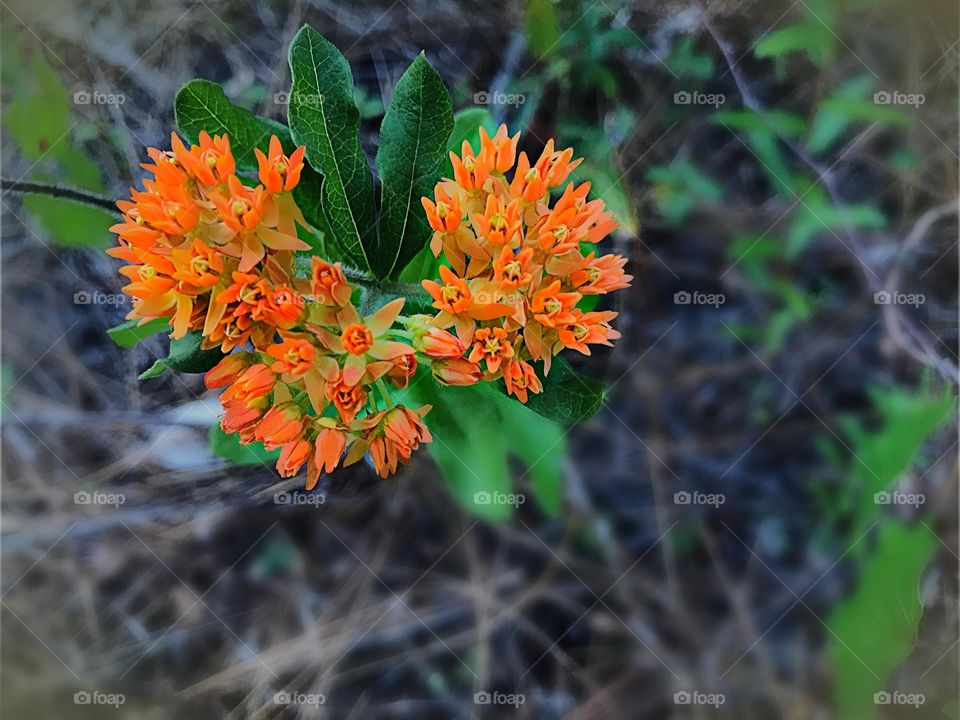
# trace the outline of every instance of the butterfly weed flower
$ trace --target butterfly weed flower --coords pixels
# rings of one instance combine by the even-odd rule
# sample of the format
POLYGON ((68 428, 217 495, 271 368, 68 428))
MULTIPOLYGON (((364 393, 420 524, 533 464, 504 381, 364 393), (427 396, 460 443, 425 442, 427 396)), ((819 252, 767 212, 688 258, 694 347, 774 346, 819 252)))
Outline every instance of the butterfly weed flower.
POLYGON ((628 287, 633 277, 625 273, 626 258, 615 254, 599 254, 595 245, 619 226, 601 199, 589 199, 590 184, 569 182, 570 173, 583 161, 574 158, 572 149, 557 150, 551 139, 536 160, 517 150, 520 133, 510 136, 504 124, 491 136, 481 128, 478 153, 465 141, 459 154, 450 153, 453 175, 438 182, 432 198, 421 198, 433 235, 430 248, 450 264, 440 266, 440 279, 421 281, 437 312, 428 323, 437 332, 453 329, 462 347, 424 331, 423 317, 408 321, 416 347, 432 359, 431 368, 438 382, 455 385, 503 379, 507 392, 523 402, 543 388, 533 363, 542 362, 544 376, 549 372, 552 357, 567 348, 589 355, 593 345, 609 345, 620 335, 610 324, 618 314, 611 311, 586 311, 581 308, 582 299, 628 287))

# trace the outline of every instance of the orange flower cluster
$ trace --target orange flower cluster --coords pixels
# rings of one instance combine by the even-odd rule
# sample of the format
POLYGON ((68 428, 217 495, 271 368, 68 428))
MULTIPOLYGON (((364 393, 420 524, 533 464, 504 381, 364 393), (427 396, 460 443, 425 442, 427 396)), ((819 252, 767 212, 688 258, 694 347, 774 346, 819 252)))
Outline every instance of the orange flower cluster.
POLYGON ((409 322, 415 348, 433 358, 432 369, 438 381, 458 386, 503 378, 508 392, 526 403, 529 392, 538 393, 543 387, 530 362, 543 360, 545 374, 549 372, 552 357, 567 347, 589 355, 591 344, 609 345, 621 335, 609 325, 618 313, 610 311, 583 311, 577 304, 585 297, 628 287, 632 277, 624 273, 625 258, 612 254, 598 256, 592 247, 618 226, 601 199, 588 200, 590 183, 566 185, 556 202, 551 203, 551 191, 564 185, 581 160, 574 160, 572 148, 557 152, 551 139, 534 164, 523 151, 516 155, 519 133, 511 137, 503 124, 492 138, 481 128, 479 154, 464 140, 460 155, 450 152, 454 178, 438 182, 433 198, 421 198, 433 233, 431 248, 435 256, 443 255, 451 267, 440 266, 440 281, 422 280, 437 312, 436 317, 416 316, 409 322))
POLYGON ((174 133, 171 151, 147 150, 153 164, 143 165, 154 177, 144 181, 144 191, 131 190, 131 200, 118 202, 124 221, 112 227, 120 243, 108 253, 128 263, 120 271, 131 280, 123 290, 132 297, 131 319, 168 318, 175 338, 200 330, 203 348, 219 347, 226 355, 205 377, 207 388, 225 388, 220 398, 225 412, 220 425, 226 433, 237 433, 241 443, 262 442, 267 449, 281 449, 277 469, 282 476, 291 477, 307 464, 307 490, 315 487, 321 472, 354 463, 369 452, 378 473, 386 478, 431 436, 422 419, 430 406, 412 409, 391 401, 387 384, 404 388, 417 368, 417 356, 411 345, 392 339, 409 333, 392 329, 405 301, 396 299, 368 317, 362 317, 351 302, 353 291, 340 265, 313 258, 310 278, 296 277, 294 252, 310 248, 297 237, 296 224, 307 227, 291 193, 298 183, 303 166, 304 147, 286 156, 277 137, 271 138, 268 155, 257 150, 260 184, 251 188, 237 177, 228 137, 200 134, 199 144, 188 148, 174 133))

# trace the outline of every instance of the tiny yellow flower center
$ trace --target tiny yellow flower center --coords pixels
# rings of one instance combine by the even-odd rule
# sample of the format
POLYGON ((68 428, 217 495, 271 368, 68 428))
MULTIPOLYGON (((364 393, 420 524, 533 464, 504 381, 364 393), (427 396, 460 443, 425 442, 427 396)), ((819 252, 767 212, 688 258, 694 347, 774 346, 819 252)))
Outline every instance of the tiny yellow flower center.
POLYGON ((563 242, 567 238, 568 234, 568 229, 566 225, 560 225, 555 228, 553 232, 554 236, 558 242, 563 242))

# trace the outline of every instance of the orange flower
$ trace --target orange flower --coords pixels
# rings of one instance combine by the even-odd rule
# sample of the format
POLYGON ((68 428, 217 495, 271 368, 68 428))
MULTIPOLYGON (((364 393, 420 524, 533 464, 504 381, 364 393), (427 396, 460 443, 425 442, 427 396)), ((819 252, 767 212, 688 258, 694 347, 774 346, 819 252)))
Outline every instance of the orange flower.
POLYGON ((206 389, 213 389, 227 386, 235 382, 239 375, 249 366, 251 355, 248 353, 235 353, 225 357, 206 373, 204 377, 206 389))
POLYGON ((611 341, 620 337, 620 333, 610 327, 609 322, 619 314, 611 311, 605 311, 582 313, 577 309, 575 315, 572 320, 557 327, 557 333, 559 341, 564 347, 574 349, 586 355, 591 355, 588 344, 599 344, 611 346, 611 341))
POLYGON ((268 293, 263 311, 263 318, 276 327, 283 329, 289 329, 298 323, 303 315, 305 307, 303 297, 297 292, 285 284, 275 285, 272 292, 268 293))
POLYGON ((261 417, 268 404, 266 397, 260 397, 248 403, 240 401, 225 401, 221 399, 225 413, 221 421, 221 429, 228 434, 233 434, 250 427, 261 417))
POLYGON ((308 459, 313 447, 310 442, 304 439, 299 439, 290 442, 282 446, 280 456, 276 465, 277 470, 281 477, 291 477, 295 476, 303 465, 308 459))
MULTIPOLYGON (((338 465, 346 447, 347 435, 343 428, 325 426, 319 432, 315 440, 315 448, 313 460, 319 474, 320 469, 330 474, 338 465)), ((315 479, 312 484, 308 481, 307 490, 311 490, 315 486, 315 479)))
POLYGON ((404 388, 408 385, 410 378, 415 374, 417 367, 417 358, 415 353, 412 351, 400 355, 393 359, 387 375, 397 387, 404 388))
POLYGON ((508 245, 512 246, 518 241, 521 224, 520 217, 519 204, 517 200, 506 202, 492 194, 488 196, 484 213, 472 215, 472 220, 478 236, 497 246, 508 245))
POLYGON ((217 209, 219 218, 230 228, 236 232, 252 231, 262 220, 264 205, 264 189, 261 185, 256 188, 247 188, 232 174, 228 179, 229 197, 216 193, 211 194, 211 199, 217 209))
POLYGON ((514 351, 507 331, 501 327, 483 328, 476 331, 472 350, 468 358, 471 362, 478 363, 482 361, 486 362, 487 373, 496 373, 499 369, 502 362, 513 357, 514 351))
POLYGON ((457 358, 462 357, 466 350, 466 344, 456 336, 444 330, 434 327, 429 327, 420 332, 415 332, 413 342, 414 348, 432 358, 457 358))
MULTIPOLYGON (((200 238, 195 238, 188 248, 172 248, 171 255, 176 270, 171 277, 185 285, 195 293, 207 288, 211 288, 219 282, 220 276, 224 269, 223 256, 212 247, 205 244, 200 238)), ((186 289, 181 285, 181 292, 186 289)))
POLYGON ((431 366, 432 373, 436 381, 443 385, 464 386, 474 385, 482 379, 482 371, 479 365, 466 359, 456 358, 434 361, 431 366))
POLYGON ((302 408, 295 402, 286 402, 270 408, 254 428, 253 436, 255 440, 262 442, 266 450, 271 450, 300 438, 304 425, 304 414, 302 408))
POLYGON ((289 157, 285 156, 279 139, 275 135, 270 138, 268 151, 270 155, 266 155, 258 148, 253 148, 258 162, 260 182, 271 192, 276 193, 293 190, 299 182, 304 163, 305 146, 299 146, 289 157))
POLYGON ((493 262, 493 279, 503 290, 510 291, 522 289, 529 285, 532 279, 532 274, 530 270, 534 249, 528 246, 516 253, 510 246, 505 246, 498 257, 493 262))
POLYGON ((421 284, 434 300, 433 306, 441 311, 436 318, 437 326, 443 328, 455 325, 458 336, 467 344, 471 341, 477 320, 489 320, 511 314, 515 311, 511 306, 499 303, 484 303, 476 302, 466 281, 458 277, 447 266, 440 266, 440 275, 444 285, 432 280, 423 280, 421 284))
POLYGON ((503 376, 508 393, 516 396, 522 403, 526 403, 528 398, 528 392, 538 393, 542 392, 542 385, 533 368, 529 363, 517 359, 509 362, 503 376))
POLYGON ((428 221, 433 230, 439 233, 454 233, 461 224, 462 214, 459 200, 456 196, 450 197, 439 184, 436 189, 436 203, 425 197, 421 197, 421 202, 426 212, 428 221))
POLYGON ((502 174, 507 172, 513 167, 516 157, 516 151, 520 135, 519 131, 512 138, 508 136, 508 130, 506 124, 501 124, 492 139, 482 126, 479 130, 481 146, 481 152, 493 170, 502 174))
POLYGON ((221 403, 236 401, 248 404, 252 401, 267 395, 273 388, 276 382, 275 375, 266 364, 258 363, 248 367, 227 389, 221 396, 221 403))
POLYGON ((432 441, 432 437, 422 418, 432 408, 428 404, 416 410, 409 409, 401 404, 386 413, 383 429, 385 438, 396 446, 399 456, 405 459, 409 459, 413 451, 419 447, 420 443, 432 441))
POLYGON ((367 401, 367 395, 359 383, 347 384, 342 376, 335 382, 329 383, 326 388, 327 399, 334 404, 343 422, 347 424, 351 423, 367 401))
POLYGON ((468 141, 464 140, 462 144, 460 156, 451 151, 449 155, 453 167, 455 181, 466 191, 478 191, 482 189, 488 178, 490 169, 489 160, 482 155, 478 158, 474 153, 468 141))
POLYGON ((265 351, 276 360, 271 366, 271 370, 278 374, 286 374, 296 376, 302 375, 312 367, 316 354, 316 350, 313 344, 304 339, 295 337, 285 337, 281 343, 272 345, 265 351))
POLYGON ((550 327, 555 327, 559 324, 572 322, 575 317, 574 313, 575 307, 581 296, 579 293, 566 293, 560 292, 561 281, 557 280, 535 293, 531 302, 531 309, 536 320, 543 325, 550 327))
POLYGON ((594 253, 590 253, 583 261, 579 269, 570 275, 570 283, 583 295, 604 294, 611 291, 628 287, 633 278, 625 273, 623 269, 627 262, 626 258, 613 254, 604 255, 597 258, 594 253))
POLYGON ((205 185, 213 186, 227 181, 235 173, 235 162, 231 152, 229 139, 227 135, 216 136, 212 139, 206 131, 201 131, 198 137, 199 145, 193 147, 188 150, 176 134, 172 132, 171 139, 171 145, 176 159, 192 176, 205 185))
POLYGON ((340 262, 333 264, 314 256, 311 260, 311 291, 317 302, 326 305, 333 304, 343 306, 349 303, 351 294, 351 289, 345 277, 340 262))
POLYGON ((519 158, 513 181, 511 183, 509 189, 512 196, 516 198, 520 198, 527 203, 534 203, 541 199, 547 192, 547 186, 546 181, 538 167, 531 167, 529 160, 525 152, 521 152, 519 158))
POLYGON ((362 355, 369 351, 373 343, 373 335, 363 322, 355 322, 349 324, 344 328, 340 338, 344 350, 353 355, 362 355))

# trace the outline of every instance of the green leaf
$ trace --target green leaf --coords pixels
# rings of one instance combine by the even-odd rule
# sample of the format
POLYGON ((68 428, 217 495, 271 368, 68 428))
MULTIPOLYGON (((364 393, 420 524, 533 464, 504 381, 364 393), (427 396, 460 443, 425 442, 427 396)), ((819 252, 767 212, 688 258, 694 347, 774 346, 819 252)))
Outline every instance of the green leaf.
POLYGON ((168 356, 157 361, 139 376, 140 380, 153 378, 162 374, 167 369, 182 373, 200 373, 205 372, 217 364, 223 357, 223 353, 217 348, 204 350, 200 347, 203 337, 201 332, 196 331, 190 333, 179 339, 171 340, 168 356))
MULTIPOLYGON (((100 166, 73 145, 73 132, 81 118, 75 118, 69 92, 57 73, 39 50, 24 51, 23 44, 16 40, 3 48, 3 83, 8 91, 9 103, 4 106, 2 122, 17 148, 31 166, 29 176, 31 180, 50 183, 57 183, 95 192, 104 191, 100 166)), ((105 247, 111 242, 109 228, 117 219, 109 212, 65 199, 39 195, 27 195, 22 200, 24 208, 36 219, 46 235, 59 244, 71 247, 105 247)))
POLYGON ((107 330, 108 336, 119 346, 125 348, 133 347, 146 338, 158 333, 171 330, 168 318, 157 318, 148 321, 142 325, 138 325, 139 320, 130 320, 107 330))
POLYGON ((532 53, 538 58, 543 58, 550 54, 558 45, 561 35, 556 13, 551 0, 529 0, 526 29, 528 45, 532 53))
POLYGON ((830 631, 828 654, 835 668, 834 697, 838 718, 870 718, 875 716, 874 694, 887 686, 888 677, 901 659, 907 655, 915 644, 917 629, 923 610, 919 595, 919 579, 938 544, 932 532, 921 526, 909 528, 892 520, 887 520, 879 527, 876 551, 863 563, 856 591, 832 610, 825 622, 830 631))
POLYGON ((239 433, 229 434, 223 432, 219 425, 215 424, 210 428, 209 437, 209 446, 212 454, 240 465, 261 465, 275 463, 279 456, 281 450, 269 451, 265 450, 262 443, 256 442, 245 445, 241 445, 239 441, 239 433))
POLYGON ((572 424, 586 420, 593 416, 603 404, 606 390, 604 384, 598 380, 578 374, 567 361, 561 357, 555 357, 549 375, 543 379, 543 389, 541 393, 528 395, 527 407, 540 415, 562 423, 572 424))
MULTIPOLYGON (((834 110, 820 104, 810 128, 806 143, 808 149, 813 153, 818 154, 828 149, 846 130, 852 119, 848 113, 839 108, 834 110)), ((847 81, 835 91, 831 98, 861 100, 869 96, 873 86, 873 80, 870 75, 865 74, 847 81)))
POLYGON ((359 142, 359 112, 354 102, 354 86, 349 64, 337 48, 309 26, 303 26, 289 47, 289 60, 293 82, 288 109, 289 124, 294 141, 306 146, 306 157, 312 167, 323 175, 322 202, 332 232, 349 263, 361 269, 373 271, 372 256, 376 249, 376 222, 373 178, 359 142))
POLYGON ((420 197, 432 195, 445 160, 447 143, 454 125, 451 101, 442 79, 421 52, 398 81, 381 127, 379 148, 376 163, 381 180, 380 242, 371 260, 375 274, 379 277, 392 277, 398 274, 427 243, 432 232, 420 202, 420 197))
POLYGON ((805 51, 815 64, 821 65, 825 63, 832 45, 832 40, 829 29, 817 20, 813 19, 776 30, 767 34, 755 45, 754 50, 757 57, 762 58, 774 57, 778 58, 796 51, 805 51))
POLYGON ((516 457, 527 467, 524 476, 529 475, 534 496, 543 510, 552 515, 559 513, 562 495, 561 459, 566 449, 564 433, 558 425, 538 415, 484 383, 468 387, 438 387, 427 369, 422 368, 405 393, 408 404, 415 406, 426 402, 433 407, 424 419, 435 439, 427 446, 430 454, 444 475, 453 494, 466 509, 485 519, 500 520, 508 518, 516 506, 504 501, 515 494, 507 458, 516 457))
MULTIPOLYGON (((194 79, 182 86, 176 95, 174 106, 177 127, 188 141, 195 144, 202 130, 212 135, 226 133, 230 139, 231 147, 239 170, 252 171, 258 169, 254 147, 267 154, 270 137, 275 134, 288 154, 296 148, 289 129, 276 121, 256 116, 248 110, 232 103, 217 83, 201 79, 194 79)), ((299 183, 293 192, 297 204, 310 224, 329 237, 328 222, 320 205, 322 178, 307 164, 303 169, 299 183)))

